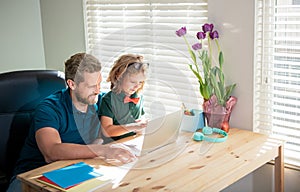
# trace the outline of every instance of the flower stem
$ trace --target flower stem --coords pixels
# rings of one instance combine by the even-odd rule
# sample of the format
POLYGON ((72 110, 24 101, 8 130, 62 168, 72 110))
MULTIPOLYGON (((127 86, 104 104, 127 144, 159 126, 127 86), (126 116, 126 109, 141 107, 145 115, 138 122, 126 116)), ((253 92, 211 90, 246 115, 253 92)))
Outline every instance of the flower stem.
POLYGON ((208 43, 209 55, 210 67, 212 64, 212 50, 211 43, 211 39, 208 33, 207 37, 208 35, 208 43))
POLYGON ((191 50, 190 44, 188 42, 185 36, 183 36, 185 42, 188 47, 189 50, 191 50))
POLYGON ((195 55, 192 49, 191 48, 191 47, 187 40, 185 36, 183 36, 185 42, 188 47, 188 49, 193 61, 194 66, 195 65, 197 73, 199 73, 199 69, 197 64, 197 60, 195 55))

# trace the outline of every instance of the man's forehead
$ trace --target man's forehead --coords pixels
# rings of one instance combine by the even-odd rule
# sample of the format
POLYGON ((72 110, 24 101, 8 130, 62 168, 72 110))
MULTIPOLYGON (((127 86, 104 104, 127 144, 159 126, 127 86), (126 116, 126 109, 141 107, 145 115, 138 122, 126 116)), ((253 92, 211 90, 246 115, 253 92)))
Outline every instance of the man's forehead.
POLYGON ((88 83, 89 84, 93 84, 98 83, 102 81, 102 75, 100 71, 98 72, 94 72, 92 73, 86 72, 83 74, 84 78, 84 82, 88 83))

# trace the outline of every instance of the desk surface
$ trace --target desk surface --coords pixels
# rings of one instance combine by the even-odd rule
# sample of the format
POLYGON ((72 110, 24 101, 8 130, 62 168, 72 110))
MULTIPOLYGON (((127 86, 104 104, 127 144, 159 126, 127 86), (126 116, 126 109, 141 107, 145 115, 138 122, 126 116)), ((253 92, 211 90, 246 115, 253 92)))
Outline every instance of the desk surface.
MULTIPOLYGON (((275 160, 275 191, 283 191, 283 154, 282 152, 283 142, 264 135, 249 131, 232 128, 231 127, 227 141, 220 143, 196 142, 191 139, 192 133, 183 132, 181 136, 185 141, 186 147, 175 157, 169 161, 158 166, 150 166, 160 160, 157 155, 148 155, 141 160, 141 163, 152 168, 131 169, 121 181, 118 187, 113 189, 111 182, 95 191, 191 191, 220 191, 233 183, 271 160, 275 160)), ((18 175, 18 178, 22 181, 24 189, 28 191, 38 190, 42 188, 45 191, 58 191, 55 189, 44 185, 36 181, 35 178, 45 172, 66 166, 72 163, 83 161, 96 167, 104 163, 98 159, 86 159, 84 160, 78 160, 58 161, 31 171, 18 175)))

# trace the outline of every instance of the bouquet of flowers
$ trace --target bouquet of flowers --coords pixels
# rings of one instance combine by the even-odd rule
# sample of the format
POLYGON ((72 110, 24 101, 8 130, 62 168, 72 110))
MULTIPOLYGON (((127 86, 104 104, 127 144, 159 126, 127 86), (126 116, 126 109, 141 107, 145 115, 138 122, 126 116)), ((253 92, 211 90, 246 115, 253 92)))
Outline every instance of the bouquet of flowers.
POLYGON ((221 114, 226 114, 231 111, 237 100, 237 98, 231 95, 232 92, 237 84, 227 85, 226 87, 225 83, 223 69, 224 58, 223 53, 220 48, 218 41, 219 35, 218 31, 214 30, 214 25, 206 23, 202 27, 202 31, 199 31, 196 35, 198 41, 191 46, 190 45, 185 36, 187 32, 186 27, 182 27, 176 31, 176 36, 183 37, 188 49, 190 55, 192 60, 192 64, 187 64, 197 78, 199 82, 200 86, 200 92, 204 100, 203 107, 203 111, 207 113, 211 112, 215 112, 221 114), (213 63, 214 59, 213 55, 216 54, 218 58, 217 61, 218 64, 213 63), (204 49, 204 41, 207 41, 207 49, 204 49), (216 46, 216 50, 212 49, 216 46))

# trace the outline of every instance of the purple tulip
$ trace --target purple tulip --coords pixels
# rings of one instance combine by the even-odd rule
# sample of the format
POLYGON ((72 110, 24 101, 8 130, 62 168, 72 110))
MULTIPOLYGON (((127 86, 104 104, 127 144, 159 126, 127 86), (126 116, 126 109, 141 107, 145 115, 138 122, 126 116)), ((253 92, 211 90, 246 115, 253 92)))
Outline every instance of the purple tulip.
POLYGON ((214 31, 209 34, 211 39, 219 38, 219 35, 217 31, 214 31))
POLYGON ((204 32, 198 32, 197 35, 196 35, 199 40, 204 39, 205 39, 206 35, 204 32))
POLYGON ((195 51, 201 49, 202 48, 202 44, 200 43, 194 43, 196 44, 192 45, 192 47, 195 51))
POLYGON ((184 36, 186 33, 186 27, 181 27, 180 29, 176 31, 176 35, 179 37, 184 36))
POLYGON ((208 32, 212 32, 212 31, 214 27, 214 25, 213 24, 209 24, 207 23, 203 25, 202 28, 202 29, 204 33, 208 32))

